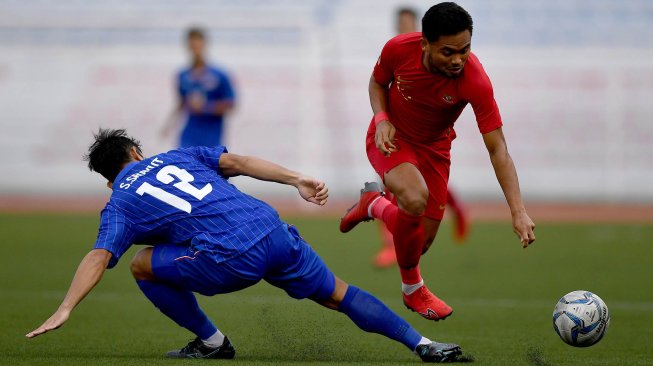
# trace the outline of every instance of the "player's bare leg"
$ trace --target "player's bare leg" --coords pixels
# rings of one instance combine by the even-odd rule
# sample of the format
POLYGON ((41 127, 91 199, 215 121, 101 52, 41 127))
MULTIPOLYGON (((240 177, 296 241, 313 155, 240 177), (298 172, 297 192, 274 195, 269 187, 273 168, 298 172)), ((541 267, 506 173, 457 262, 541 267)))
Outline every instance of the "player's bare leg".
POLYGON ((151 302, 165 315, 181 326, 194 333, 198 337, 180 349, 168 352, 167 356, 171 358, 207 358, 230 359, 235 356, 235 350, 228 338, 215 327, 200 308, 192 292, 168 285, 163 281, 156 278, 152 269, 152 246, 138 251, 131 263, 131 271, 140 289, 151 302))
POLYGON ((335 288, 331 296, 325 299, 312 299, 330 309, 337 310, 345 314, 362 330, 383 335, 389 338, 402 343, 415 353, 425 362, 447 362, 454 361, 462 352, 460 346, 454 344, 434 342, 427 338, 422 336, 409 324, 390 309, 382 302, 372 295, 361 289, 350 285, 336 277, 335 282, 335 288))

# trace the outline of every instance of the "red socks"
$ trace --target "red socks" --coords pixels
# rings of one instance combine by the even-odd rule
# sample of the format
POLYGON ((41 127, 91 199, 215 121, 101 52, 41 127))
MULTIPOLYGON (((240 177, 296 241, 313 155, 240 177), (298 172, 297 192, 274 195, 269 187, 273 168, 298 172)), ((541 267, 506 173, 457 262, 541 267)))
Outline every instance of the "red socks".
POLYGON ((422 215, 416 216, 408 213, 400 209, 382 197, 373 204, 371 209, 372 217, 382 220, 393 235, 398 264, 399 264, 403 284, 414 284, 421 281, 421 277, 418 266, 424 240, 424 230, 422 222, 422 215))

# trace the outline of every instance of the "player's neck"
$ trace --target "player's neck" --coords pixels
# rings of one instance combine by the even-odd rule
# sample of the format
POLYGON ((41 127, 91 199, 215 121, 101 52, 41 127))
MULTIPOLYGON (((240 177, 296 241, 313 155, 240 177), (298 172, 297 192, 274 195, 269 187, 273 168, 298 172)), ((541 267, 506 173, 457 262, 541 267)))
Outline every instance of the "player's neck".
POLYGON ((422 52, 422 64, 426 71, 433 74, 437 74, 437 72, 434 72, 431 68, 429 63, 428 60, 427 54, 424 52, 422 52))
POLYGON ((206 64, 203 58, 201 57, 197 58, 194 58, 192 64, 192 68, 195 69, 199 69, 204 68, 206 64))

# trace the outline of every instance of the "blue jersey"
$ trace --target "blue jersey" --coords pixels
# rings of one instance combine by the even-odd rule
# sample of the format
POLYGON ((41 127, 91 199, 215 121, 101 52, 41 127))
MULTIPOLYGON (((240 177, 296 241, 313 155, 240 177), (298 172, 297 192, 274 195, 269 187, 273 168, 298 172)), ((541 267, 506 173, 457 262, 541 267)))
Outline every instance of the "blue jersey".
POLYGON ((113 192, 108 203, 102 211, 98 237, 94 247, 105 249, 113 254, 108 267, 112 268, 128 248, 133 244, 165 245, 170 244, 189 247, 194 251, 201 251, 212 256, 216 262, 222 262, 245 252, 282 224, 277 212, 267 204, 239 191, 222 176, 218 164, 221 154, 226 152, 226 147, 199 147, 173 150, 141 161, 128 164, 118 175, 113 183, 113 192))
POLYGON ((200 70, 184 69, 179 73, 177 83, 179 96, 186 107, 190 98, 199 98, 204 101, 204 110, 199 112, 191 112, 187 107, 187 120, 181 136, 180 147, 205 146, 214 146, 222 144, 223 116, 213 113, 217 102, 228 101, 233 101, 235 97, 231 83, 226 73, 214 67, 206 66, 200 70))

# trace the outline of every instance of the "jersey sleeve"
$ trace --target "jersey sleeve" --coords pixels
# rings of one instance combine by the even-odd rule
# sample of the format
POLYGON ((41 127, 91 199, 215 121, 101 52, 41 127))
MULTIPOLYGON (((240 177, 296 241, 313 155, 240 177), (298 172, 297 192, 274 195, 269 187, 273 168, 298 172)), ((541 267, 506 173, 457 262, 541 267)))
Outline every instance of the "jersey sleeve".
POLYGON ((218 100, 223 101, 231 101, 235 100, 235 95, 233 87, 230 79, 226 73, 220 73, 220 83, 218 89, 218 100))
POLYGON ((373 75, 377 83, 384 86, 388 86, 392 82, 394 78, 394 65, 396 49, 397 47, 395 43, 393 38, 385 44, 382 50, 381 54, 377 60, 373 71, 373 75))
POLYGON ((479 130, 483 135, 502 127, 502 119, 496 102, 494 96, 493 88, 490 80, 478 60, 476 60, 477 68, 473 83, 469 88, 469 101, 472 106, 477 122, 479 130))
POLYGON ((184 149, 192 155, 201 163, 205 165, 211 169, 216 170, 221 176, 222 174, 219 167, 219 161, 222 154, 228 152, 226 146, 219 146, 211 147, 200 146, 184 149))
POLYGON ((118 262, 120 258, 129 248, 132 244, 132 236, 127 225, 126 217, 109 203, 102 211, 98 234, 94 249, 104 249, 110 252, 112 255, 107 268, 113 268, 118 262))

